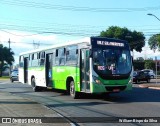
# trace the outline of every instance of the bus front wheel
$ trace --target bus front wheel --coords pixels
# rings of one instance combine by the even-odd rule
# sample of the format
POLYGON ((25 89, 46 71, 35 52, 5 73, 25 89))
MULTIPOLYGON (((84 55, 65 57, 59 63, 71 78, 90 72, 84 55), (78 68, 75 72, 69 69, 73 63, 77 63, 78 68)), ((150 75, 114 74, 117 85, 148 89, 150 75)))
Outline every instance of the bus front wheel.
POLYGON ((39 88, 40 87, 36 86, 35 78, 32 78, 31 83, 33 91, 35 92, 39 91, 39 88))
POLYGON ((74 98, 75 99, 77 99, 79 97, 78 92, 75 91, 75 86, 74 81, 71 81, 70 84, 70 96, 74 98))

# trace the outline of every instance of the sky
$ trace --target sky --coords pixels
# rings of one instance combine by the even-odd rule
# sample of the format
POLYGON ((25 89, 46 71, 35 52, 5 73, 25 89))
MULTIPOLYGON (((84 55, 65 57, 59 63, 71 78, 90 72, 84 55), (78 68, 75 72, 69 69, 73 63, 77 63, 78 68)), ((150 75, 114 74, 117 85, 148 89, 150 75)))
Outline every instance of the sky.
POLYGON ((15 52, 15 63, 18 63, 18 57, 21 52, 32 50, 36 48, 43 48, 54 44, 61 43, 84 38, 85 37, 95 36, 99 35, 101 31, 105 31, 108 27, 113 26, 125 27, 131 30, 135 30, 139 32, 143 32, 146 38, 146 44, 141 53, 134 51, 134 58, 140 57, 149 58, 154 58, 156 55, 160 60, 160 53, 157 49, 155 53, 149 49, 147 42, 148 42, 149 37, 160 32, 160 21, 153 16, 146 15, 149 13, 153 14, 160 18, 160 0, 120 0, 122 1, 114 0, 44 0, 34 0, 34 2, 29 0, 0 0, 0 43, 5 46, 9 47, 8 42, 10 38, 11 46, 10 44, 11 50, 15 52))

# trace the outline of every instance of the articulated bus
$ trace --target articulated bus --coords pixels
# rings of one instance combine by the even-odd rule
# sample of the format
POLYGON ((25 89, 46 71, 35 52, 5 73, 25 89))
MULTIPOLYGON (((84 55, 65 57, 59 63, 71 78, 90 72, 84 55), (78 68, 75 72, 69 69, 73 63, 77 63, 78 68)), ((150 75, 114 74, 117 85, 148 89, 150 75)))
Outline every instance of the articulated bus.
POLYGON ((132 89, 132 59, 129 46, 127 42, 122 40, 102 37, 90 37, 81 41, 76 41, 58 45, 54 45, 50 47, 43 49, 39 49, 22 53, 20 54, 19 61, 19 81, 23 83, 27 83, 31 85, 34 91, 39 91, 43 88, 49 88, 65 90, 74 98, 78 98, 81 93, 92 93, 96 94, 103 93, 108 93, 124 91, 132 89))

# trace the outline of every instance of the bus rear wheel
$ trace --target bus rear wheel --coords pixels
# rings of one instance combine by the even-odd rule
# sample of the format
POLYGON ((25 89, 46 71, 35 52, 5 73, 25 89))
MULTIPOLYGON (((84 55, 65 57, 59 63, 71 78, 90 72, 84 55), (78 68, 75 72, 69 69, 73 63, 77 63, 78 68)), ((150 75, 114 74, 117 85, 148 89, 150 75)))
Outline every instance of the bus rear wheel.
POLYGON ((78 92, 75 91, 75 86, 74 81, 71 81, 70 84, 70 96, 74 98, 75 99, 77 99, 79 96, 78 92))
POLYGON ((40 91, 40 88, 37 86, 36 85, 35 78, 32 78, 31 83, 33 91, 36 92, 40 91))

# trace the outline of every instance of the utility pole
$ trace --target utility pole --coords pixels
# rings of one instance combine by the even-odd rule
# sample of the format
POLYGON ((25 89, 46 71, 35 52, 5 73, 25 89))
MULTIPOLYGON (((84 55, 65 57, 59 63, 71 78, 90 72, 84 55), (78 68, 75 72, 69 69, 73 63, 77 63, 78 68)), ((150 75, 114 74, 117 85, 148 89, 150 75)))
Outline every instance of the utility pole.
POLYGON ((147 15, 155 17, 156 19, 160 21, 160 20, 156 15, 149 13, 147 15))
POLYGON ((10 43, 10 37, 8 42, 9 44, 9 48, 10 50, 10 45, 11 41, 10 43))
MULTIPOLYGON (((11 65, 9 65, 9 77, 11 74, 11 65)), ((9 44, 9 52, 11 50, 10 46, 11 40, 10 42, 10 37, 8 42, 9 44)))
POLYGON ((33 45, 34 49, 38 49, 40 45, 40 43, 35 43, 33 39, 33 45))
MULTIPOLYGON (((156 64, 155 67, 156 65, 156 85, 157 83, 157 56, 155 56, 155 60, 156 64)), ((156 19, 160 21, 160 17, 159 19, 156 15, 149 13, 147 15, 155 17, 156 19)), ((154 52, 156 51, 155 49, 154 52)))

